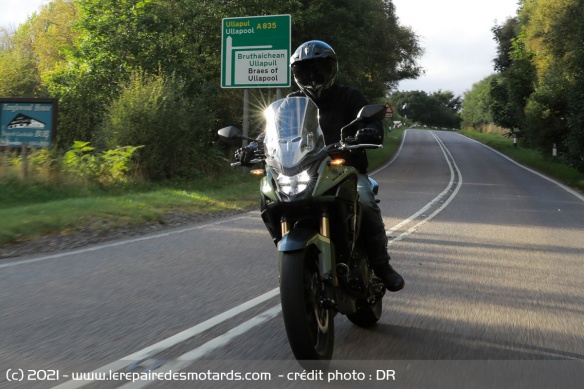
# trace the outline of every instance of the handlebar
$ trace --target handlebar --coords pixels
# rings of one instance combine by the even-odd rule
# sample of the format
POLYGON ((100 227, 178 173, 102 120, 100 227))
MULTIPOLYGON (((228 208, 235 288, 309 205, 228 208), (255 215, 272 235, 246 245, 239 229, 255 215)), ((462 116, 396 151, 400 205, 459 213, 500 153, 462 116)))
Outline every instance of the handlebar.
MULTIPOLYGON (((374 149, 383 148, 383 145, 379 144, 350 144, 346 142, 338 142, 327 146, 319 152, 328 152, 332 150, 344 151, 345 150, 368 149, 374 149)), ((251 160, 250 159, 249 164, 255 164, 264 162, 266 160, 263 158, 255 158, 251 160)), ((229 165, 233 167, 241 166, 241 162, 234 162, 229 165)))
POLYGON ((372 149, 383 148, 383 145, 379 144, 354 144, 348 143, 354 140, 352 138, 348 138, 348 142, 339 142, 330 145, 325 148, 328 151, 333 150, 338 150, 342 151, 344 150, 367 149, 372 149))
MULTIPOLYGON (((264 159, 262 158, 255 158, 251 160, 250 159, 249 164, 255 164, 264 162, 264 159)), ((233 167, 240 166, 241 166, 241 162, 234 162, 229 165, 233 167)))
POLYGON ((383 148, 383 145, 379 144, 358 144, 354 145, 343 145, 343 149, 342 147, 341 150, 350 150, 363 148, 364 149, 372 149, 383 148))

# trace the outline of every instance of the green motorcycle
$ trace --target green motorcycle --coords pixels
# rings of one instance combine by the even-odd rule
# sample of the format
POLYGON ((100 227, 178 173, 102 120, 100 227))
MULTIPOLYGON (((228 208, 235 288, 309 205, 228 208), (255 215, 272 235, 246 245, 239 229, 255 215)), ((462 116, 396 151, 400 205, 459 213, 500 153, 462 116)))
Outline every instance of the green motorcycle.
MULTIPOLYGON (((354 167, 344 165, 343 156, 355 149, 382 147, 378 145, 355 144, 351 135, 368 123, 385 118, 385 106, 381 104, 364 106, 354 121, 341 129, 341 142, 325 146, 324 137, 318 121, 318 109, 312 101, 305 97, 290 97, 273 102, 266 111, 266 130, 262 141, 243 137, 236 127, 225 127, 218 132, 224 140, 252 140, 257 148, 251 163, 261 164, 262 168, 251 170, 264 175, 260 183, 261 201, 261 216, 278 250, 281 305, 287 336, 294 356, 303 367, 325 366, 332 357, 334 345, 334 316, 340 312, 357 326, 370 327, 380 319, 385 288, 370 268, 360 236, 361 210, 357 189, 358 173, 354 167)), ((371 178, 371 184, 377 194, 377 185, 371 178)))

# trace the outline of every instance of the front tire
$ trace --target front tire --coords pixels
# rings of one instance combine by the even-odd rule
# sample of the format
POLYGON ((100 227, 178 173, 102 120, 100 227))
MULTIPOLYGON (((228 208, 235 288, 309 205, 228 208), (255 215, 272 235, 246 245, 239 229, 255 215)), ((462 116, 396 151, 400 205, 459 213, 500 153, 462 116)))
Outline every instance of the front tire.
POLYGON ((282 310, 286 332, 293 353, 295 357, 303 367, 325 367, 332 357, 334 346, 334 311, 324 308, 321 303, 324 296, 325 285, 320 276, 318 265, 318 255, 315 249, 308 248, 302 251, 291 253, 284 253, 282 259, 280 285, 280 291, 282 310))

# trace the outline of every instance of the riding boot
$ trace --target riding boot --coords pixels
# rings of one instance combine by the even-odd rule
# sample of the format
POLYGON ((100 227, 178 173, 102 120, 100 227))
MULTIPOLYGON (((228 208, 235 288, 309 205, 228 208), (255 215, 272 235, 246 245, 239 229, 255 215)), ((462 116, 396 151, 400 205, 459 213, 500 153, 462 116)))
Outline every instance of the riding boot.
POLYGON ((388 291, 396 292, 404 288, 405 282, 403 278, 389 263, 390 257, 387 251, 387 237, 380 238, 382 239, 367 240, 366 245, 366 249, 368 256, 370 265, 377 277, 382 281, 388 291))
POLYGON ((372 264, 372 268, 375 274, 383 283, 387 289, 392 292, 396 292, 400 290, 405 286, 405 282, 402 276, 387 262, 384 263, 372 264))
POLYGON ((362 207, 362 220, 360 236, 362 237, 370 265, 376 275, 383 283, 389 291, 396 292, 403 288, 405 283, 401 275, 395 271, 389 263, 390 257, 387 251, 387 245, 388 241, 380 209, 377 203, 370 180, 367 175, 361 174, 359 177, 358 190, 362 207))

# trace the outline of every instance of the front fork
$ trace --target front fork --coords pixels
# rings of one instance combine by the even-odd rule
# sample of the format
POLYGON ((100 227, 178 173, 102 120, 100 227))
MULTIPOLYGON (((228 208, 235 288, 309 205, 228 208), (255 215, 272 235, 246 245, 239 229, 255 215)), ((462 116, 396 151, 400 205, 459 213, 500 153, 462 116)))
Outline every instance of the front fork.
POLYGON ((282 217, 280 223, 281 221, 281 236, 283 237, 289 232, 290 228, 290 224, 286 219, 285 217, 282 217))
MULTIPOLYGON (((320 235, 326 238, 330 238, 330 223, 328 214, 325 212, 322 216, 320 222, 320 235)), ((285 217, 281 217, 281 233, 282 237, 286 235, 290 230, 290 223, 285 217)))
MULTIPOLYGON (((305 248, 311 245, 316 246, 319 252, 319 266, 320 274, 322 279, 329 282, 335 287, 339 285, 335 267, 336 263, 334 256, 334 248, 330 239, 330 220, 327 212, 323 212, 320 219, 319 232, 318 234, 315 233, 312 237, 305 242, 305 248)), ((280 226, 283 241, 291 230, 291 222, 284 217, 283 216, 280 221, 280 226)))
POLYGON ((320 227, 320 234, 325 237, 330 239, 330 223, 328 214, 324 211, 323 214, 321 218, 320 227))

